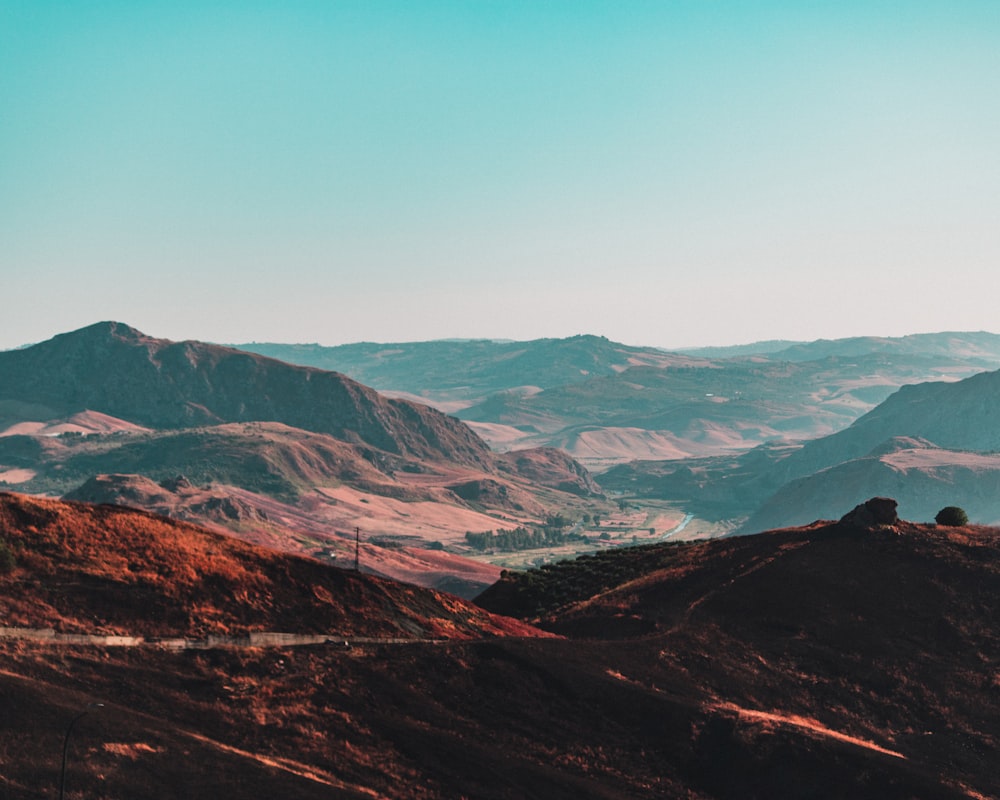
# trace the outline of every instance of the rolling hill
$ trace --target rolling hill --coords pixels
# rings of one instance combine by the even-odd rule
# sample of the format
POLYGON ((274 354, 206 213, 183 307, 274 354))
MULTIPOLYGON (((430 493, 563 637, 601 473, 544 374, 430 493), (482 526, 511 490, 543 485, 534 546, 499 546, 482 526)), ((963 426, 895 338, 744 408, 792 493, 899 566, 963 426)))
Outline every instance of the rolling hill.
POLYGON ((945 449, 989 451, 1000 449, 1000 426, 996 425, 997 413, 1000 408, 1000 371, 980 373, 958 382, 928 382, 903 387, 843 431, 805 444, 801 451, 789 457, 784 466, 790 477, 797 477, 862 456, 894 437, 919 437, 945 449))
POLYGON ((903 514, 912 519, 930 521, 944 506, 957 505, 963 508, 975 522, 992 525, 1000 524, 1000 454, 949 450, 936 447, 925 440, 897 436, 864 457, 850 460, 787 483, 761 505, 740 528, 744 532, 755 532, 772 528, 804 524, 813 520, 804 517, 813 514, 822 519, 835 516, 836 511, 871 494, 896 497, 903 514))
POLYGON ((877 493, 897 497, 908 516, 930 520, 944 505, 967 505, 972 519, 986 524, 1000 520, 1000 508, 995 499, 1000 480, 1000 465, 994 453, 1000 449, 1000 427, 996 425, 1000 372, 981 373, 957 382, 930 382, 904 387, 843 431, 808 442, 745 483, 744 490, 756 487, 754 512, 741 529, 747 532, 805 523, 801 509, 824 511, 877 493))
MULTIPOLYGON (((37 798, 58 784, 62 738, 71 720, 78 720, 68 749, 71 795, 174 797, 260 796, 279 790, 284 797, 484 798, 695 798, 982 798, 1000 794, 1000 771, 993 756, 1000 731, 996 667, 1000 660, 1000 639, 993 621, 1000 610, 1000 532, 982 528, 936 528, 893 520, 867 524, 855 513, 841 522, 702 543, 629 548, 506 578, 480 604, 525 613, 567 639, 525 635, 398 644, 375 637, 346 648, 329 645, 172 650, 161 647, 67 646, 1 638, 0 694, 8 711, 0 717, 0 785, 11 800, 37 798)), ((347 573, 341 581, 297 582, 321 566, 277 556, 235 557, 245 546, 205 552, 227 543, 182 526, 165 537, 146 535, 151 518, 129 512, 15 498, 6 500, 4 536, 18 539, 19 564, 0 578, 4 602, 32 591, 40 623, 55 609, 80 609, 74 627, 96 611, 101 625, 124 619, 134 628, 154 604, 110 602, 120 581, 147 581, 159 599, 192 592, 229 620, 274 624, 287 612, 261 607, 253 588, 278 585, 307 626, 345 606, 370 616, 373 629, 399 631, 399 618, 426 631, 442 606, 431 594, 347 573), (60 548, 69 521, 87 534, 60 548), (188 579, 186 565, 209 565, 204 579, 188 579), (260 580, 256 585, 234 570, 237 563, 260 580), (72 603, 59 599, 59 587, 72 592, 72 603), (236 578, 247 592, 230 591, 236 578)))
POLYGON ((827 519, 837 509, 877 494, 896 497, 908 518, 929 520, 945 505, 962 504, 976 522, 991 524, 1000 520, 1000 508, 994 498, 1000 479, 995 453, 1000 449, 1000 428, 997 424, 1000 371, 980 373, 959 381, 933 381, 901 387, 883 402, 842 430, 808 441, 776 440, 747 452, 724 457, 680 460, 635 462, 615 467, 599 476, 606 489, 639 497, 667 498, 678 501, 691 512, 714 519, 744 518, 741 531, 750 532, 809 523, 814 512, 827 519))
POLYGON ((534 635, 522 624, 485 615, 480 609, 455 597, 255 546, 202 528, 134 509, 35 498, 0 492, 0 540, 14 556, 14 568, 0 576, 0 619, 6 627, 52 628, 62 632, 185 637, 265 631, 284 631, 350 636, 478 638, 504 634, 534 635))

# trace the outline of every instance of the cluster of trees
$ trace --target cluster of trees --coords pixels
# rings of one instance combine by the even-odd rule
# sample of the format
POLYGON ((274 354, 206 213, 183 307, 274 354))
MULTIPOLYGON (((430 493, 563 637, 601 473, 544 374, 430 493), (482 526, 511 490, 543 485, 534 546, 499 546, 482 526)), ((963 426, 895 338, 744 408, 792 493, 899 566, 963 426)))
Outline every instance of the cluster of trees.
POLYGON ((501 573, 502 582, 507 584, 508 613, 529 618, 543 616, 567 604, 591 597, 607 589, 674 564, 680 552, 692 544, 685 542, 666 542, 627 548, 619 548, 543 565, 539 568, 521 572, 505 571, 501 573))
POLYGON ((544 525, 535 528, 519 527, 512 529, 500 529, 478 533, 466 531, 465 538, 470 547, 480 552, 489 550, 504 551, 516 551, 541 548, 563 544, 571 540, 579 540, 584 538, 580 533, 568 533, 566 529, 570 521, 561 515, 554 515, 547 518, 544 525))

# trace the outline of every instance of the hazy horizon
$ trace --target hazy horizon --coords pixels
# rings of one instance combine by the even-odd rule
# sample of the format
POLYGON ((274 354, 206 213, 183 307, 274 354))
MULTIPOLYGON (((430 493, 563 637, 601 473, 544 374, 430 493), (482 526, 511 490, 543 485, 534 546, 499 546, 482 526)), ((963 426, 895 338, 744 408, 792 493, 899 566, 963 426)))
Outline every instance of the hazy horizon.
MULTIPOLYGON (((174 337, 161 335, 130 323, 125 320, 112 321, 127 324, 154 338, 178 341, 195 340, 227 347, 239 347, 256 344, 295 345, 334 347, 344 345, 375 344, 403 344, 489 341, 502 344, 535 341, 541 339, 565 339, 580 336, 603 336, 603 334, 580 332, 558 337, 536 337, 517 339, 505 337, 444 337, 436 339, 363 339, 333 343, 300 340, 250 339, 243 341, 221 341, 185 336, 174 337)), ((897 336, 882 336, 875 334, 852 334, 842 337, 820 337, 816 339, 762 339, 705 345, 699 344, 668 346, 645 342, 615 340, 611 337, 605 337, 618 344, 635 347, 646 347, 678 352, 714 349, 729 349, 780 344, 789 346, 841 339, 864 338, 902 338, 913 335, 956 334, 983 334, 1000 336, 996 331, 984 330, 921 331, 897 336)), ((61 330, 34 342, 25 342, 9 347, 0 347, 0 352, 29 347, 65 333, 71 334, 72 330, 61 330)), ((89 324, 94 325, 112 320, 104 320, 89 324)))
POLYGON ((984 2, 875 2, 822 5, 790 2, 424 2, 90 3, 0 2, 0 250, 7 307, 0 322, 0 350, 16 347, 111 318, 158 337, 223 342, 342 343, 559 338, 588 332, 628 344, 679 348, 990 329, 995 317, 996 256, 1000 249, 1000 109, 993 100, 1000 81, 1000 5, 984 2))

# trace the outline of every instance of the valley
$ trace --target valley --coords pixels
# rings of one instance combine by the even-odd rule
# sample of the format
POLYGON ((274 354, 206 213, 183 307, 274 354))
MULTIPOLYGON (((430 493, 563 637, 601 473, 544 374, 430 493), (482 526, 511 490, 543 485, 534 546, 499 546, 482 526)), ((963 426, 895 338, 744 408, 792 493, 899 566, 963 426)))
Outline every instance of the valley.
MULTIPOLYGON (((366 569, 471 597, 495 580, 500 571, 653 540, 689 514, 684 538, 701 538, 802 523, 873 494, 892 494, 911 518, 926 519, 947 502, 969 503, 978 522, 1000 521, 988 499, 995 470, 988 455, 964 457, 947 447, 988 450, 993 442, 929 432, 921 455, 890 457, 856 448, 831 458, 812 456, 853 434, 900 385, 958 386, 1000 362, 1000 336, 958 333, 751 346, 680 353, 626 346, 593 336, 529 342, 476 341, 344 346, 254 345, 255 354, 202 343, 157 340, 120 323, 103 323, 0 357, 0 386, 19 387, 0 396, 0 482, 17 491, 131 505, 214 526, 260 544, 341 562, 353 560, 353 534, 361 530, 366 569), (469 547, 469 538, 509 530, 539 531, 552 514, 566 520, 562 532, 531 548, 469 547), (55 369, 74 375, 71 392, 45 378, 55 369), (379 386, 381 395, 328 367, 340 368, 379 386), (461 420, 405 397, 440 405, 461 420)), ((885 437, 913 434, 906 424, 884 429, 885 437)), ((870 435, 868 450, 889 445, 870 435)))
POLYGON ((476 342, 481 359, 461 371, 469 343, 377 348, 375 377, 437 380, 380 393, 341 374, 210 344, 155 339, 120 323, 101 323, 0 357, 0 540, 0 792, 14 800, 36 800, 57 782, 60 736, 75 724, 69 796, 248 797, 511 798, 979 798, 1000 793, 995 761, 996 719, 998 529, 928 524, 938 508, 960 502, 975 524, 995 520, 998 482, 993 339, 972 334, 783 345, 767 352, 669 354, 620 346, 595 336, 503 346, 476 342), (410 399, 434 395, 468 422, 410 399), (571 454, 587 449, 593 472, 571 454), (534 389, 508 385, 518 375, 534 389))

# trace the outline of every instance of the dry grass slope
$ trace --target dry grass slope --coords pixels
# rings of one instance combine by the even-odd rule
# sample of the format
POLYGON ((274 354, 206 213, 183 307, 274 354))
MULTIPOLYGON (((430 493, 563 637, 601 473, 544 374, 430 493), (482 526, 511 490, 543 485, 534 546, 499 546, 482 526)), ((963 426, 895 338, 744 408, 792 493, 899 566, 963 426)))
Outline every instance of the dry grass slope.
POLYGON ((277 553, 190 525, 132 509, 30 498, 0 493, 0 538, 6 541, 17 561, 14 569, 0 578, 0 625, 52 628, 67 632, 95 632, 158 636, 195 636, 265 630, 365 636, 423 637, 477 637, 508 634, 531 635, 533 630, 517 621, 500 619, 450 595, 332 567, 304 558, 277 553))

